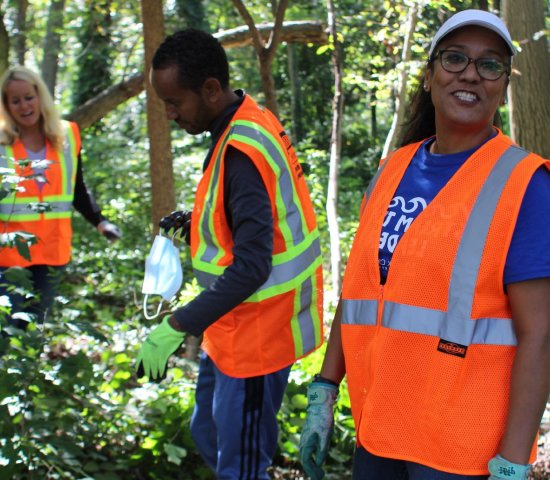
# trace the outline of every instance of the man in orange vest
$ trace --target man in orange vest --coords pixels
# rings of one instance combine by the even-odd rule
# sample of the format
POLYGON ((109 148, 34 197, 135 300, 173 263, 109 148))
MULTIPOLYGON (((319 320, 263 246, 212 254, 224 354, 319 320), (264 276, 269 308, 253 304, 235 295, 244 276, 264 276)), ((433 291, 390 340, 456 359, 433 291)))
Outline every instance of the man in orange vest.
MULTIPOLYGON (((277 445, 277 413, 280 407, 292 364, 322 344, 322 277, 319 238, 314 212, 303 173, 290 141, 277 119, 267 110, 260 107, 241 90, 233 91, 229 86, 229 69, 224 49, 212 35, 193 29, 188 29, 169 36, 157 50, 152 61, 151 82, 159 98, 164 102, 168 117, 192 135, 210 132, 212 145, 203 165, 203 175, 197 187, 190 225, 190 244, 193 267, 203 291, 192 301, 165 318, 149 335, 138 358, 138 373, 153 379, 164 376, 168 358, 180 345, 186 333, 198 336, 204 334, 191 432, 200 454, 220 479, 244 478, 265 479, 277 445)), ((172 219, 176 223, 185 216, 175 212, 172 219)), ((169 217, 162 222, 164 226, 170 223, 169 217)))

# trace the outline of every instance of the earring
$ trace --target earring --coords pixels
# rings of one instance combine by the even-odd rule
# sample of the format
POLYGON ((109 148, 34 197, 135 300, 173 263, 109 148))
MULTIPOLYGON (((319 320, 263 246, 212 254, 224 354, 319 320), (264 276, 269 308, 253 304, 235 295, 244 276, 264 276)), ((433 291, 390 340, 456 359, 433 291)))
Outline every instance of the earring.
POLYGON ((429 89, 426 83, 423 84, 423 88, 427 93, 429 90, 429 89))

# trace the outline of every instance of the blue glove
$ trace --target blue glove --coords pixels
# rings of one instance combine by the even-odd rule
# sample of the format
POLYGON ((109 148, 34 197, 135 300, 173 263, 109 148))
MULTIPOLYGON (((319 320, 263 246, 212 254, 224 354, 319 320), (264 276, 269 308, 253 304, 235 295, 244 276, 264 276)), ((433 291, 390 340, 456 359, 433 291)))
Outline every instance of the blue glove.
POLYGON ((488 466, 490 474, 489 480, 527 480, 531 465, 523 465, 510 462, 499 455, 498 455, 489 461, 488 466))
POLYGON ((321 480, 324 476, 324 472, 321 467, 324 462, 333 431, 334 423, 334 415, 333 406, 336 400, 338 392, 337 386, 317 381, 313 381, 308 387, 307 393, 308 403, 306 410, 306 419, 300 440, 300 459, 306 474, 314 480, 321 480))
POLYGON ((151 380, 160 380, 164 377, 167 364, 169 358, 179 347, 182 344, 185 334, 176 330, 167 323, 171 315, 168 315, 163 318, 163 322, 151 331, 143 345, 137 359, 137 371, 138 377, 147 376, 151 380))

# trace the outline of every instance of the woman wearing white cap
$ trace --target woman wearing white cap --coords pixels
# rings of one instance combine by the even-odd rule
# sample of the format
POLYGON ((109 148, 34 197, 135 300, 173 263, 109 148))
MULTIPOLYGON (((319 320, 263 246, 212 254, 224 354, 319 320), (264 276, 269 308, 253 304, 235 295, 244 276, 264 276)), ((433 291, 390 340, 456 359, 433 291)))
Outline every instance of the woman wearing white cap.
POLYGON ((308 413, 300 444, 300 456, 306 472, 311 478, 321 479, 333 423, 333 406, 342 377, 347 376, 357 441, 352 478, 374 480, 528 479, 529 465, 535 460, 537 431, 550 389, 550 221, 550 162, 515 145, 493 125, 498 107, 504 104, 514 48, 507 28, 495 14, 469 9, 452 16, 439 30, 432 41, 423 84, 414 99, 402 147, 383 160, 363 199, 360 223, 345 273, 341 299, 334 320, 322 370, 308 388, 308 413))

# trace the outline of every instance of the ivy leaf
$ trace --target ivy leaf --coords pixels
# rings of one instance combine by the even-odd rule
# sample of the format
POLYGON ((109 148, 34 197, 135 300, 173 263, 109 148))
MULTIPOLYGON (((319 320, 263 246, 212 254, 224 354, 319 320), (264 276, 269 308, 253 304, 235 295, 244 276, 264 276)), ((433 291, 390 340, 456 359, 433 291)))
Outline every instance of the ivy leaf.
POLYGON ((18 252, 22 257, 28 261, 31 261, 31 256, 29 247, 29 243, 22 237, 20 236, 16 236, 15 239, 15 246, 18 252))
POLYGON ((187 457, 187 450, 183 448, 176 446, 176 445, 168 443, 164 445, 164 450, 168 457, 168 461, 177 465, 181 465, 181 459, 187 457))
POLYGON ((52 211, 52 208, 50 204, 46 202, 32 202, 28 204, 28 208, 35 212, 40 213, 42 213, 52 211))

